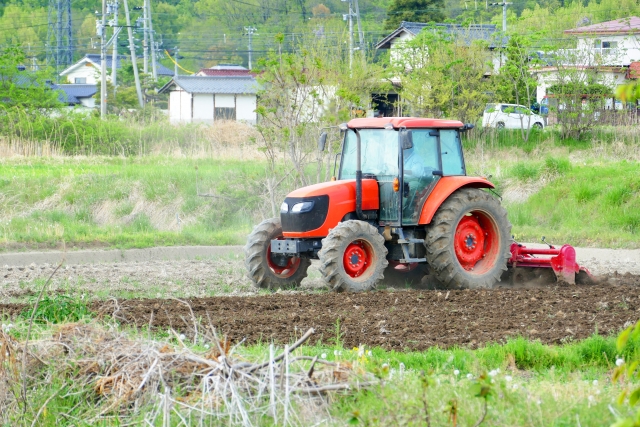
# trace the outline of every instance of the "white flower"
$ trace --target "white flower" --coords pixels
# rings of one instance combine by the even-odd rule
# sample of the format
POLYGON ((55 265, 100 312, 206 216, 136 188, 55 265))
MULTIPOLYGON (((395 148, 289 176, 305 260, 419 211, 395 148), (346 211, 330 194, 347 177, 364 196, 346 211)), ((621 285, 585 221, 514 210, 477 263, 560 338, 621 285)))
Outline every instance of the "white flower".
POLYGON ((601 394, 601 390, 596 390, 596 395, 597 395, 601 394))
POLYGON ((334 350, 334 356, 342 355, 342 351, 336 350, 334 350))
POLYGON ((474 376, 470 373, 468 373, 466 377, 467 377, 467 379, 471 380, 473 377, 474 376))
POLYGON ((513 378, 509 375, 507 375, 506 374, 505 379, 507 382, 511 382, 513 378))
POLYGON ((495 377, 498 374, 499 370, 497 369, 496 370, 492 370, 487 374, 491 377, 495 377))
POLYGON ((519 386, 517 385, 519 384, 515 383, 512 385, 512 390, 517 390, 519 386))
POLYGON ((389 368, 389 364, 388 363, 384 363, 383 365, 382 363, 382 368, 384 369, 389 368))
POLYGON ((621 358, 617 358, 615 364, 617 365, 615 366, 620 366, 624 364, 624 360, 621 358))
POLYGON ((205 344, 204 347, 205 349, 209 349, 210 348, 209 344, 205 344))
POLYGON ((457 369, 454 370, 454 375, 457 376, 460 374, 460 371, 457 369))
POLYGON ((327 354, 326 353, 322 353, 320 357, 323 359, 326 359, 327 358, 327 354))
POLYGON ((186 337, 184 334, 180 334, 179 337, 181 341, 184 341, 186 337))
POLYGON ((598 380, 596 379, 597 380, 593 380, 592 384, 595 386, 599 385, 598 384, 598 380))
POLYGON ((372 356, 372 351, 370 350, 368 350, 367 353, 368 356, 372 356))
POLYGON ((588 398, 589 402, 593 402, 595 398, 593 397, 595 396, 589 395, 588 398))

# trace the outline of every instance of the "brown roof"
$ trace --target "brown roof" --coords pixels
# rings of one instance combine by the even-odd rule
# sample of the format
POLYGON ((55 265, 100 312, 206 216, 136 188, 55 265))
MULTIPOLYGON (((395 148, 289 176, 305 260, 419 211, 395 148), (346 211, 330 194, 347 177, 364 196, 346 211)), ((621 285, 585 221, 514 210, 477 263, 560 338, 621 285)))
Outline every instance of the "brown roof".
POLYGON ((255 75, 255 73, 252 73, 248 70, 239 70, 221 69, 217 69, 203 68, 198 72, 206 76, 244 76, 255 75))
POLYGON ((629 78, 632 79, 636 79, 640 78, 640 62, 632 62, 629 67, 629 78))
POLYGON ((564 33, 569 34, 585 34, 583 33, 599 34, 634 33, 640 33, 640 18, 634 16, 632 17, 624 18, 591 25, 568 30, 565 30, 564 33))

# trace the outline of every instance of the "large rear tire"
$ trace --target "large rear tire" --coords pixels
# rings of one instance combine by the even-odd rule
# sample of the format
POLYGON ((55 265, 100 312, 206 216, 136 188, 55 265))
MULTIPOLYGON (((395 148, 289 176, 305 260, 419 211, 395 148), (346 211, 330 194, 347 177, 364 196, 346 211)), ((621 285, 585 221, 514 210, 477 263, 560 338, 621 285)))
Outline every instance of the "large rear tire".
POLYGON ((320 264, 320 272, 330 288, 336 291, 361 292, 374 288, 377 282, 383 278, 383 273, 388 264, 386 257, 388 252, 384 244, 384 238, 375 227, 365 222, 353 220, 340 223, 330 231, 327 237, 322 240, 322 248, 318 253, 320 264))
POLYGON ((279 218, 271 218, 264 221, 254 228, 249 235, 244 249, 245 257, 245 264, 250 278, 256 287, 266 289, 291 288, 299 286, 301 282, 307 275, 307 270, 310 265, 310 259, 295 257, 287 258, 285 263, 272 256, 270 248, 271 240, 279 239, 283 236, 281 223, 279 218))
POLYGON ((447 288, 489 288, 499 281, 503 271, 507 271, 507 262, 510 257, 510 239, 511 225, 507 218, 506 211, 495 197, 480 189, 470 188, 457 190, 440 206, 427 230, 426 246, 427 250, 427 260, 434 275, 447 288))

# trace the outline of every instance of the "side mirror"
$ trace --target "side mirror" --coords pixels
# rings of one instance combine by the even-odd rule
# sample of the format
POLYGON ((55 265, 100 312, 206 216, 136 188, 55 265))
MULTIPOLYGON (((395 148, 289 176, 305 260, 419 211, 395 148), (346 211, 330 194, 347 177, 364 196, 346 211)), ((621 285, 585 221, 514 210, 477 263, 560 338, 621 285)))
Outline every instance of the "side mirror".
POLYGON ((460 128, 460 132, 466 132, 476 127, 474 126, 476 125, 469 123, 465 123, 461 129, 460 128))
POLYGON ((326 143, 327 137, 327 132, 322 132, 319 138, 318 143, 318 147, 319 151, 324 151, 326 143))
POLYGON ((412 132, 407 130, 403 130, 400 132, 400 136, 402 145, 402 149, 404 150, 413 148, 413 145, 412 132))

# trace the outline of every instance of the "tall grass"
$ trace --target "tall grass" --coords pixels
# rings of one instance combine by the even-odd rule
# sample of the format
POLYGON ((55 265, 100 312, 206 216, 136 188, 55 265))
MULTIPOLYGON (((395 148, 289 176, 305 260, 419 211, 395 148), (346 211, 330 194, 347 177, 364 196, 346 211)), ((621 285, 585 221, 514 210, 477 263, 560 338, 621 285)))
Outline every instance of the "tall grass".
POLYGON ((225 148, 237 151, 249 145, 256 135, 255 130, 250 126, 232 122, 222 122, 214 128, 196 124, 170 125, 167 117, 155 110, 148 110, 122 117, 109 115, 104 121, 96 113, 86 114, 62 111, 50 114, 34 114, 18 109, 7 109, 0 112, 0 156, 14 154, 27 156, 68 155, 96 155, 139 156, 161 152, 197 157, 225 154, 225 148))

